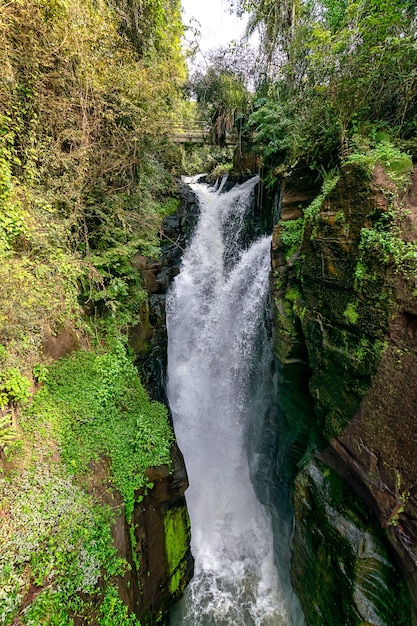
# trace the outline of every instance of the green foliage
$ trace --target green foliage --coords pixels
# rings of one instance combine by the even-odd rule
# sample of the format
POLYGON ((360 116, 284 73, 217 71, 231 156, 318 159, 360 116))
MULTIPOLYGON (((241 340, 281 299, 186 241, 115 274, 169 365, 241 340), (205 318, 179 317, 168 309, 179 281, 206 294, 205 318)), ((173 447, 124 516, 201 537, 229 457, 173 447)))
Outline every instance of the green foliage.
POLYGON ((325 199, 331 192, 335 187, 339 179, 339 173, 335 174, 333 170, 326 176, 326 180, 324 182, 320 193, 311 203, 304 211, 304 218, 307 220, 312 220, 319 212, 325 199))
POLYGON ((48 370, 47 366, 41 363, 37 363, 33 368, 32 372, 34 377, 37 382, 41 383, 46 381, 48 374, 48 370))
POLYGON ((40 360, 42 343, 47 332, 57 331, 61 324, 67 323, 77 325, 81 324, 79 306, 77 301, 78 291, 77 279, 82 268, 67 255, 61 255, 57 249, 54 256, 46 260, 24 255, 10 256, 0 264, 0 340, 7 349, 9 363, 22 368, 30 367, 40 360))
POLYGON ((13 445, 16 441, 17 437, 17 433, 15 428, 12 422, 12 415, 8 413, 5 415, 0 415, 0 450, 7 458, 9 454, 13 448, 13 445))
MULTIPOLYGON (((96 463, 102 463, 113 485, 123 496, 125 514, 130 522, 137 496, 153 486, 146 477, 146 469, 150 466, 169 464, 173 435, 165 406, 149 400, 123 344, 115 340, 106 349, 98 348, 93 352, 78 352, 48 367, 40 366, 33 369, 45 382, 20 418, 19 435, 24 443, 15 461, 19 467, 19 480, 7 473, 0 481, 0 513, 6 521, 0 545, 0 614, 5 625, 11 625, 17 614, 21 615, 22 625, 71 624, 74 614, 87 621, 94 616, 99 625, 139 626, 138 622, 123 603, 117 590, 116 577, 123 575, 128 567, 126 562, 118 557, 112 544, 110 526, 117 511, 112 511, 95 500, 94 490, 84 491, 90 480, 89 476, 96 463), (24 599, 31 585, 35 591, 27 603, 24 599)), ((0 421, 0 445, 5 449, 17 434, 8 416, 0 421)))
POLYGON ((183 156, 184 169, 183 170, 185 174, 190 175, 198 174, 204 172, 211 173, 216 167, 221 166, 228 168, 232 162, 233 158, 233 148, 229 147, 212 146, 206 145, 201 146, 197 145, 190 145, 185 148, 183 156))
POLYGON ((214 182, 218 179, 230 173, 233 167, 233 166, 232 162, 228 164, 219 164, 215 166, 215 167, 210 173, 208 178, 210 182, 214 182))
MULTIPOLYGON (((374 148, 369 148, 362 147, 362 151, 354 152, 348 156, 347 163, 353 163, 362 165, 369 172, 369 176, 372 175, 376 164, 382 164, 388 176, 399 188, 404 187, 409 184, 412 171, 413 171, 413 165, 411 157, 397 148, 387 140, 385 139, 376 144, 374 148)), ((359 140, 355 138, 356 143, 359 140)))
MULTIPOLYGON (((86 598, 90 596, 94 603, 109 610, 107 598, 114 595, 114 576, 122 575, 129 565, 118 557, 112 544, 110 526, 114 513, 104 507, 96 506, 91 496, 81 490, 66 470, 56 465, 39 462, 25 469, 17 481, 0 478, 1 509, 3 518, 0 557, 0 612, 2 624, 11 625, 19 612, 22 623, 28 626, 51 625, 61 626, 73 623, 73 614, 87 617, 91 611, 90 600, 81 600, 80 593, 86 598), (18 611, 23 599, 29 588, 33 588, 32 599, 22 611, 18 611), (101 580, 103 592, 98 585, 101 580)), ((110 614, 124 616, 117 623, 124 626, 135 622, 127 618, 127 612, 120 599, 114 602, 116 608, 110 614)), ((104 617, 99 624, 108 624, 104 617)))
POLYGON ((229 4, 236 7, 240 11, 245 11, 250 13, 249 23, 247 27, 248 36, 257 30, 260 34, 262 46, 265 56, 265 60, 268 67, 272 65, 274 53, 278 48, 281 53, 288 56, 290 43, 292 38, 296 20, 301 6, 300 0, 280 0, 280 3, 275 0, 229 0, 229 4))
POLYGON ((0 514, 2 529, 0 544, 0 623, 5 624, 63 626, 77 619, 86 624, 139 626, 118 595, 116 578, 129 566, 117 558, 111 540, 110 527, 114 513, 97 504, 90 482, 91 464, 108 458, 108 473, 123 496, 128 517, 132 513, 136 490, 150 488, 145 475, 146 466, 169 462, 172 433, 164 407, 149 401, 123 345, 117 343, 90 353, 81 352, 50 366, 43 352, 45 343, 64 329, 80 336, 121 336, 128 325, 136 322, 145 294, 130 261, 136 252, 156 256, 159 244, 158 233, 163 217, 176 209, 175 155, 167 138, 186 72, 180 42, 182 30, 179 0, 137 1, 111 0, 23 0, 16 3, 2 3, 0 14, 0 297, 0 408, 10 404, 26 405, 30 389, 29 372, 42 385, 31 406, 20 406, 21 415, 8 413, 0 418, 1 477, 0 514))
POLYGON ((403 232, 403 222, 407 214, 399 209, 392 208, 388 211, 379 216, 371 227, 362 229, 359 250, 360 254, 355 271, 355 285, 359 290, 363 289, 366 282, 372 281, 372 271, 369 269, 375 259, 387 266, 392 265, 395 271, 407 279, 413 279, 417 268, 417 242, 405 240, 403 232))
POLYGON ((8 403, 23 403, 29 401, 31 383, 29 379, 23 375, 15 368, 7 368, 0 371, 0 408, 4 408, 8 403))
POLYGON ((274 166, 284 161, 288 166, 302 155, 318 168, 338 165, 350 154, 352 137, 358 133, 369 137, 381 133, 404 142, 415 136, 417 107, 417 86, 414 73, 417 60, 415 37, 417 14, 415 4, 409 0, 365 0, 361 3, 350 0, 323 0, 319 2, 290 0, 283 2, 264 0, 255 3, 250 0, 237 4, 252 12, 252 23, 262 31, 260 56, 263 60, 259 93, 265 100, 261 106, 262 112, 252 117, 252 127, 264 150, 267 146, 268 163, 274 166), (266 133, 266 126, 271 126, 271 134, 266 133))
POLYGON ((125 626, 140 626, 140 623, 134 614, 129 614, 127 607, 123 603, 115 585, 108 585, 100 608, 100 616, 99 620, 100 626, 112 626, 116 625, 125 626))
POLYGON ((122 34, 127 36, 134 46, 140 56, 151 56, 156 53, 164 57, 180 56, 180 39, 183 33, 180 11, 181 4, 178 0, 167 2, 163 0, 144 0, 140 1, 112 0, 111 4, 115 6, 120 17, 119 29, 122 34))
POLYGON ((289 152, 293 147, 292 136, 293 124, 289 117, 287 112, 284 107, 280 102, 272 101, 266 98, 263 98, 254 103, 254 112, 250 115, 248 123, 249 128, 254 130, 254 140, 259 146, 261 153, 266 159, 273 155, 277 160, 285 160, 289 152))
POLYGON ((344 315, 348 323, 354 325, 357 321, 359 317, 359 315, 356 309, 356 304, 354 303, 349 303, 344 312, 344 315))
POLYGON ((116 341, 109 351, 79 352, 58 362, 51 367, 44 385, 36 395, 21 428, 35 438, 42 438, 50 428, 58 443, 61 457, 71 471, 78 475, 86 472, 90 462, 97 461, 103 455, 110 460, 112 482, 124 497, 128 518, 132 513, 136 490, 145 487, 147 483, 145 471, 148 467, 170 463, 170 450, 173 437, 165 406, 150 401, 140 382, 136 368, 132 364, 122 344, 116 341))
POLYGON ((8 348, 13 364, 32 366, 41 360, 41 346, 46 334, 55 334, 61 325, 82 328, 82 313, 117 317, 120 325, 135 322, 144 293, 130 265, 130 256, 138 252, 156 254, 159 245, 158 232, 164 215, 173 208, 172 152, 166 139, 176 104, 180 99, 180 86, 185 77, 185 68, 180 46, 182 30, 179 1, 140 2, 75 0, 47 0, 41 3, 24 0, 3 6, 0 18, 0 62, 3 69, 0 79, 0 206, 0 340, 8 348))
POLYGON ((291 257, 293 253, 297 251, 301 244, 304 231, 304 218, 302 217, 295 220, 292 220, 281 222, 282 230, 280 234, 280 239, 284 249, 285 253, 287 259, 291 257))
POLYGON ((236 129, 240 133, 242 129, 243 120, 249 109, 251 98, 248 83, 251 71, 249 57, 245 55, 245 50, 240 47, 229 46, 228 48, 220 48, 210 53, 208 66, 197 70, 192 77, 189 88, 196 98, 201 117, 211 128, 211 139, 213 144, 225 146, 226 134, 236 129))

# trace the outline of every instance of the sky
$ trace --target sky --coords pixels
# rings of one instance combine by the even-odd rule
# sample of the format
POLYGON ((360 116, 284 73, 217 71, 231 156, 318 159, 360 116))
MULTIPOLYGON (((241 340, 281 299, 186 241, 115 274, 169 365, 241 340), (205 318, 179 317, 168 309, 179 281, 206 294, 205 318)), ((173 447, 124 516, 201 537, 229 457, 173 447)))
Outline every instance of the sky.
POLYGON ((224 45, 234 39, 240 38, 245 29, 246 22, 245 18, 240 19, 235 15, 231 15, 226 9, 226 0, 182 0, 183 12, 183 22, 188 26, 191 18, 195 18, 200 24, 200 28, 202 35, 199 46, 203 52, 220 45, 224 45))

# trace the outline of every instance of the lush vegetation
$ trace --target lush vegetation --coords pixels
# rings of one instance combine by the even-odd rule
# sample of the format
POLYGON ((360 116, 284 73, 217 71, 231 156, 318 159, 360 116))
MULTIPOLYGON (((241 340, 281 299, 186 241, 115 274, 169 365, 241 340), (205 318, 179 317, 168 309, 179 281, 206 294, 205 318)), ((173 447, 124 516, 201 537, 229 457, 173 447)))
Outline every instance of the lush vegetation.
POLYGON ((115 513, 109 508, 97 505, 92 497, 79 487, 71 474, 57 465, 38 460, 10 478, 0 478, 0 492, 2 500, 2 547, 0 559, 0 620, 3 625, 13 624, 19 615, 19 623, 33 626, 42 624, 60 626, 73 624, 75 615, 84 620, 96 618, 100 624, 139 624, 134 617, 129 617, 117 591, 116 577, 123 574, 128 564, 118 558, 111 542, 110 526, 115 513))
POLYGON ((149 400, 140 382, 137 371, 121 342, 116 341, 105 348, 78 352, 54 364, 44 373, 45 381, 33 400, 23 411, 9 451, 8 471, 0 480, 2 527, 2 547, 0 561, 0 615, 2 624, 11 624, 18 614, 23 624, 70 624, 75 614, 86 620, 96 618, 100 624, 135 624, 135 618, 129 616, 118 594, 116 580, 130 565, 118 557, 112 545, 110 526, 118 510, 102 504, 94 489, 87 489, 91 470, 105 460, 111 485, 122 495, 127 522, 131 524, 134 503, 153 485, 147 480, 145 470, 151 466, 170 463, 170 449, 173 436, 165 407, 149 400))
POLYGON ((3 70, 0 79, 0 239, 1 271, 0 340, 12 358, 34 363, 46 332, 54 333, 64 324, 80 329, 82 313, 119 316, 119 327, 135 318, 143 293, 136 274, 130 266, 131 255, 135 252, 156 253, 161 218, 170 206, 169 198, 175 191, 171 173, 176 165, 173 149, 164 138, 168 131, 185 73, 180 47, 181 25, 178 1, 143 2, 37 1, 27 1, 2 4, 0 11, 0 57, 3 70))
POLYGON ((164 407, 148 399, 126 345, 129 326, 138 322, 147 299, 138 274, 130 264, 134 253, 158 254, 160 222, 177 205, 174 177, 182 168, 180 151, 168 141, 171 125, 180 114, 185 65, 180 45, 182 30, 179 0, 23 0, 0 3, 0 309, 0 624, 70 625, 76 616, 84 623, 132 625, 139 621, 129 614, 119 595, 117 581, 129 566, 117 556, 111 540, 111 524, 117 512, 100 501, 91 480, 92 468, 104 462, 108 485, 120 493, 128 522, 137 496, 151 487, 144 471, 148 466, 169 463, 172 433, 164 407), (72 338, 73 355, 54 363, 48 353, 47 342, 63 334, 72 338))
POLYGON ((282 163, 290 165, 302 156, 314 168, 327 170, 337 166, 355 150, 355 144, 362 136, 376 143, 384 137, 415 151, 417 86, 415 79, 415 67, 417 62, 416 33, 416 8, 413 0, 367 0, 363 2, 352 0, 260 0, 238 0, 229 2, 234 10, 250 12, 248 31, 259 30, 261 43, 249 124, 268 164, 273 168, 282 163))
POLYGON ((44 386, 39 390, 21 422, 23 430, 30 433, 31 440, 41 446, 48 433, 58 447, 61 459, 72 472, 77 475, 86 473, 91 462, 96 462, 103 457, 108 458, 111 468, 111 481, 124 498, 128 520, 132 512, 136 490, 148 486, 145 473, 147 467, 170 463, 170 449, 173 437, 168 421, 166 407, 156 402, 150 402, 139 380, 138 373, 121 342, 116 342, 104 350, 79 351, 55 364, 47 374, 44 386))
MULTIPOLYGON (((176 206, 174 175, 208 169, 217 175, 231 168, 231 151, 223 147, 231 133, 242 142, 249 136, 264 159, 270 183, 300 159, 305 161, 324 181, 323 190, 301 218, 282 227, 282 242, 288 258, 294 255, 338 177, 340 164, 359 166, 369 175, 381 162, 397 190, 407 183, 411 164, 409 153, 416 153, 417 83, 416 9, 414 0, 238 0, 229 3, 236 11, 249 11, 248 35, 258 29, 262 48, 256 56, 244 46, 232 46, 209 54, 209 67, 195 72, 184 91, 186 72, 180 45, 182 30, 179 0, 0 0, 0 361, 0 517, 3 531, 0 549, 0 623, 69 625, 75 616, 101 624, 135 624, 118 595, 116 579, 128 566, 115 555, 109 532, 115 512, 97 502, 89 481, 89 468, 106 458, 110 484, 120 492, 129 521, 137 490, 148 488, 145 467, 168 462, 172 435, 163 406, 150 402, 140 383, 127 347, 128 328, 139 321, 147 297, 131 261, 133 254, 156 255, 162 218, 176 206), (210 127, 216 148, 177 148, 168 139, 171 127, 203 118, 210 127), (71 336, 78 351, 55 364, 47 354, 47 341, 62 334, 71 336), (193 94, 196 102, 184 102, 183 93, 193 94)), ((395 208, 363 230, 355 278, 358 294, 371 279, 366 261, 370 254, 412 275, 417 256, 414 243, 403 241, 401 217, 395 208)), ((166 525, 171 560, 174 564, 180 549, 173 540, 179 523, 173 519, 166 525)), ((345 307, 346 324, 358 324, 357 302, 345 307)), ((287 294, 287 306, 296 307, 299 298, 295 292, 287 294)))

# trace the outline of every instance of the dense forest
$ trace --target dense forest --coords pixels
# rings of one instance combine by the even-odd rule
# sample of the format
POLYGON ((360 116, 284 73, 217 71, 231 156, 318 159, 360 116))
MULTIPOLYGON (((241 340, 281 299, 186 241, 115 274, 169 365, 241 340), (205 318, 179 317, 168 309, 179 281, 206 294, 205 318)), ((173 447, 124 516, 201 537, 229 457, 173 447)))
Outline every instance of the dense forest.
POLYGON ((177 206, 173 173, 178 165, 166 138, 185 76, 185 64, 179 41, 183 31, 179 3, 175 0, 126 2, 26 0, 0 3, 0 174, 1 334, 0 408, 1 492, 0 623, 71 624, 75 617, 104 624, 138 623, 120 599, 115 582, 130 566, 115 554, 109 530, 116 511, 92 494, 86 483, 87 468, 104 454, 109 460, 114 485, 123 496, 127 518, 131 520, 135 491, 149 482, 144 473, 146 467, 168 463, 172 436, 165 407, 150 401, 141 385, 127 346, 128 327, 138 322, 146 296, 130 258, 136 253, 157 255, 161 220, 177 206), (68 352, 73 354, 54 367, 54 359, 68 352))
POLYGON ((251 136, 270 169, 278 165, 291 166, 300 158, 306 159, 311 168, 324 172, 336 167, 354 151, 374 147, 379 142, 390 141, 415 154, 416 112, 416 9, 414 0, 378 2, 355 2, 347 0, 299 1, 277 2, 273 0, 254 2, 229 2, 236 13, 249 12, 246 37, 240 44, 213 51, 209 56, 209 67, 202 67, 194 72, 190 85, 204 111, 213 119, 217 113, 229 118, 251 136), (260 49, 255 55, 247 43, 254 31, 259 31, 260 49))
MULTIPOLYGON (((179 202, 176 176, 209 166, 215 176, 233 168, 230 149, 224 147, 227 132, 236 138, 239 156, 249 149, 256 153, 258 168, 263 167, 265 187, 272 189, 285 173, 303 163, 323 191, 306 216, 289 224, 281 235, 289 256, 300 243, 306 224, 323 199, 335 187, 342 165, 355 162, 368 169, 381 162, 398 189, 407 185, 417 153, 417 8, 414 0, 229 0, 229 10, 248 14, 246 37, 239 43, 210 52, 204 66, 188 73, 181 39, 184 31, 179 0, 0 0, 0 521, 2 530, 0 556, 0 623, 5 625, 138 624, 138 618, 127 610, 116 583, 132 565, 117 556, 110 537, 115 511, 100 501, 91 485, 91 469, 101 458, 109 459, 112 486, 121 494, 127 520, 131 522, 136 492, 152 488, 145 469, 169 463, 173 435, 165 407, 149 399, 140 382, 129 342, 129 330, 146 318, 147 295, 132 261, 133 256, 158 257, 163 217, 175 212, 179 202), (186 153, 169 139, 173 125, 197 118, 211 127, 214 145, 186 153), (253 32, 259 32, 259 51, 254 51, 248 43, 253 32)), ((391 218, 371 232, 366 243, 412 271, 417 255, 414 243, 400 243, 398 222, 391 218)))

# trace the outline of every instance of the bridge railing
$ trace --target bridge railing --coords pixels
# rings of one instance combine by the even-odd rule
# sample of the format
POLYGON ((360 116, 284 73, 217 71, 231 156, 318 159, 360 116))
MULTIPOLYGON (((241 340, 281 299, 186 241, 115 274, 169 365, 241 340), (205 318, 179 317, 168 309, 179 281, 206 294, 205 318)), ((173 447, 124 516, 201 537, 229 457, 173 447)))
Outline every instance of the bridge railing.
POLYGON ((200 121, 196 120, 188 124, 177 124, 172 126, 170 130, 171 134, 171 139, 176 143, 208 143, 210 140, 210 126, 204 121, 200 121))
MULTIPOLYGON (((171 126, 170 132, 171 140, 175 143, 198 143, 202 144, 211 142, 211 126, 204 121, 195 121, 189 124, 178 124, 171 126)), ((234 145, 238 142, 234 131, 227 132, 226 145, 234 145)))

